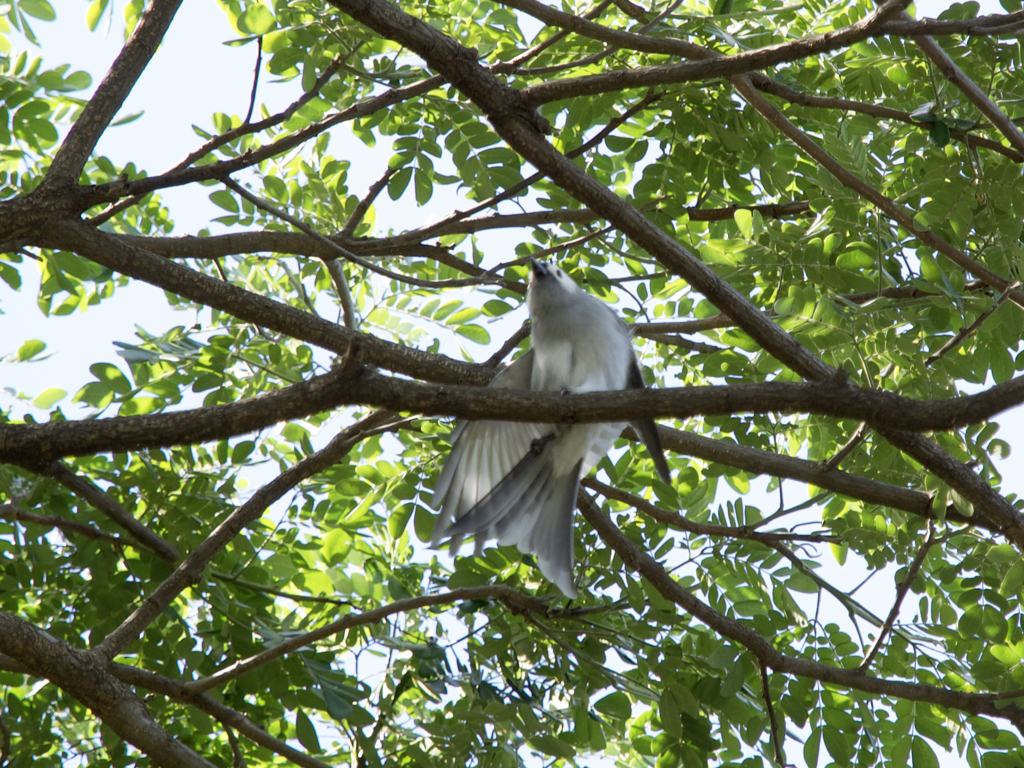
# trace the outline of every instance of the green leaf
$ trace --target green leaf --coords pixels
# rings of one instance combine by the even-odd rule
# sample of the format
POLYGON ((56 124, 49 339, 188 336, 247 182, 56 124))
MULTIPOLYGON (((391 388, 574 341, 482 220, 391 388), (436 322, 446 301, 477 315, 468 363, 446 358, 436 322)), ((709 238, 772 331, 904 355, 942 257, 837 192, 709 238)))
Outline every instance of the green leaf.
POLYGON ((942 121, 938 121, 933 124, 929 132, 929 139, 934 146, 938 148, 943 148, 950 142, 950 131, 948 126, 942 121))
POLYGON ((482 309, 484 314, 491 317, 497 317, 505 314, 513 309, 508 303, 498 300, 489 300, 484 304, 482 309))
POLYGON ((18 361, 23 362, 31 360, 39 355, 46 347, 45 343, 38 340, 28 340, 23 343, 16 353, 18 361))
POLYGON ((233 213, 239 213, 239 208, 238 203, 233 194, 226 190, 217 190, 209 195, 209 199, 216 205, 223 209, 233 213))
POLYGON ((817 768, 819 751, 820 751, 822 729, 818 728, 814 728, 804 744, 803 755, 807 768, 817 768))
POLYGON ((145 114, 144 110, 137 110, 118 116, 115 120, 111 122, 111 127, 125 125, 133 122, 145 114))
POLYGON ((296 735, 300 743, 311 753, 317 754, 322 751, 318 738, 316 729, 311 721, 302 709, 296 709, 296 735))
POLYGON ((413 511, 413 505, 406 505, 405 507, 393 512, 388 519, 388 528, 390 535, 397 540, 404 532, 413 511))
POLYGON ((54 21, 56 18, 56 12, 50 3, 46 0, 19 0, 18 7, 23 13, 43 21, 54 21))
POLYGON ((734 220, 745 238, 751 239, 753 232, 753 218, 750 210, 744 209, 740 209, 735 211, 733 215, 734 220))
POLYGON ((46 389, 33 400, 33 405, 42 409, 48 409, 57 402, 64 398, 67 394, 65 390, 58 388, 52 387, 46 389))
POLYGON ((940 284, 943 274, 936 261, 931 255, 925 254, 920 257, 921 273, 922 277, 929 282, 935 284, 940 284))
POLYGON ((627 695, 621 692, 616 692, 607 695, 596 702, 593 705, 596 710, 615 719, 624 721, 631 716, 632 706, 627 695))
POLYGON ((909 116, 912 119, 919 122, 925 122, 930 123, 935 122, 938 118, 932 111, 935 106, 935 102, 928 102, 921 105, 911 112, 909 116))
POLYGON ((478 344, 485 345, 490 343, 490 337, 487 331, 482 327, 475 325, 460 325, 455 328, 455 332, 465 337, 478 344))
POLYGON ((868 244, 863 242, 852 242, 847 245, 847 249, 836 258, 836 266, 842 269, 858 270, 871 268, 877 265, 877 256, 875 250, 868 244))
POLYGON ((560 759, 569 760, 573 759, 576 753, 574 748, 564 741, 549 734, 541 734, 532 738, 529 742, 531 746, 544 753, 560 759))
POLYGON ((94 0, 88 8, 86 18, 87 26, 90 31, 95 31, 101 18, 109 3, 109 0, 94 0))
POLYGON ((98 363, 91 366, 89 370, 99 381, 118 394, 122 395, 126 395, 130 393, 132 389, 132 385, 122 372, 116 366, 106 363, 98 363))
POLYGON ((939 768, 939 762, 934 752, 929 744, 921 736, 914 736, 911 749, 912 764, 913 768, 939 768))
POLYGON ((262 5, 252 4, 244 11, 238 19, 237 26, 242 33, 258 37, 264 35, 273 30, 276 25, 276 19, 269 9, 262 5))
POLYGON ((843 733, 831 726, 826 725, 823 730, 822 733, 826 749, 836 763, 842 766, 849 765, 853 754, 853 742, 854 734, 847 734, 843 733))

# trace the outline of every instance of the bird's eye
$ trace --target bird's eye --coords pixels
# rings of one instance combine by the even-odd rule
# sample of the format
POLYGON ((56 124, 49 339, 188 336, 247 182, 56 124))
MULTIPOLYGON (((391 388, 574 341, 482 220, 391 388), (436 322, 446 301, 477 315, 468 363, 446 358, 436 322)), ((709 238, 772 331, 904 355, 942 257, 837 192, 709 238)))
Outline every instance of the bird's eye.
POLYGON ((559 268, 556 272, 557 277, 561 278, 562 276, 562 272, 559 268))

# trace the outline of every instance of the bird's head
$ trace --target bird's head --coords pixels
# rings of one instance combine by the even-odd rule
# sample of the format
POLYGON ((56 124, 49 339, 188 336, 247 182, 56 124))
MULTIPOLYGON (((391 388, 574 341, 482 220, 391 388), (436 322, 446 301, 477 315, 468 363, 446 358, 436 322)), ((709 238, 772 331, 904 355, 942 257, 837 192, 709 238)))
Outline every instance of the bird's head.
POLYGON ((544 262, 531 259, 531 267, 529 275, 529 290, 531 294, 537 292, 553 295, 560 291, 574 293, 580 291, 579 287, 567 273, 553 262, 544 262))

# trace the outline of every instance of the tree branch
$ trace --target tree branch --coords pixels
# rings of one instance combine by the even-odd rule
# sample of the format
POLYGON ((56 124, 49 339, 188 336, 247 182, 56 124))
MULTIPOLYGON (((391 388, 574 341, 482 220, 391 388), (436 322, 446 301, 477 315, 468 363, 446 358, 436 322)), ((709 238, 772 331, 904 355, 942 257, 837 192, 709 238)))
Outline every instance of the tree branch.
POLYGON ((666 599, 676 604, 720 635, 744 646, 760 664, 783 674, 790 674, 854 690, 933 704, 974 714, 980 714, 1008 721, 1024 733, 1024 709, 1014 704, 999 708, 993 694, 965 693, 924 684, 885 679, 864 675, 856 670, 830 666, 807 659, 788 656, 777 651, 770 641, 745 624, 717 612, 679 584, 657 561, 625 536, 587 494, 580 493, 579 505, 585 519, 628 568, 640 574, 666 599))
POLYGON ((163 39, 182 0, 154 0, 143 14, 136 28, 64 140, 41 184, 40 194, 76 184, 90 154, 128 96, 163 39))
MULTIPOLYGON (((915 38, 916 44, 939 69, 942 73, 992 124, 1009 142, 1019 152, 1024 153, 1024 134, 1002 110, 961 70, 932 37, 922 36, 915 38)), ((913 20, 909 14, 902 12, 899 18, 903 21, 913 20)))
POLYGON ((130 545, 134 543, 87 525, 68 520, 58 515, 45 516, 26 511, 14 504, 0 504, 0 518, 14 522, 23 522, 47 528, 57 528, 62 531, 69 531, 77 533, 95 541, 104 541, 119 546, 130 545))
POLYGON ((396 344, 331 323, 294 307, 272 300, 167 260, 127 244, 123 239, 98 230, 80 222, 54 222, 46 229, 46 246, 71 251, 122 274, 138 279, 195 302, 226 312, 255 325, 282 333, 343 355, 353 341, 357 341, 366 362, 414 377, 457 382, 487 383, 491 375, 474 365, 396 344))
POLYGON ((941 358, 950 351, 958 346, 967 338, 977 331, 990 316, 995 313, 1008 297, 1011 291, 1016 289, 1020 286, 1020 282, 1015 282, 1007 288, 992 304, 988 309, 984 312, 969 326, 963 328, 939 349, 925 360, 925 366, 929 366, 941 358))
POLYGON ((229 516, 197 547, 192 551, 172 574, 160 584, 120 626, 104 638, 91 653, 111 660, 135 641, 152 620, 170 605, 186 587, 200 582, 205 568, 224 547, 247 526, 262 516, 268 507, 301 482, 336 463, 356 445, 388 421, 394 418, 394 414, 379 409, 343 430, 324 448, 299 462, 262 487, 245 503, 229 516))
POLYGON ((887 21, 879 31, 886 36, 915 37, 926 35, 959 35, 982 36, 1007 34, 1012 35, 1020 31, 1020 27, 1024 22, 1024 10, 1008 14, 995 14, 969 19, 959 20, 915 19, 904 17, 887 21))
POLYGON ((358 203, 339 234, 346 236, 353 236, 356 228, 362 222, 374 201, 379 194, 387 185, 391 177, 397 172, 397 168, 388 168, 381 177, 370 186, 366 194, 358 203))
POLYGON ((86 501, 121 527, 139 543, 167 562, 176 562, 180 557, 178 550, 136 519, 130 512, 90 481, 74 473, 64 464, 55 461, 45 465, 32 464, 26 463, 22 465, 25 469, 52 479, 86 501))
POLYGON ((864 673, 870 668, 873 661, 885 641, 886 637, 892 632, 895 622, 898 617, 904 598, 915 580, 928 553, 935 542, 934 529, 930 520, 927 526, 925 539, 908 569, 904 580, 898 585, 895 601, 874 643, 862 662, 857 668, 858 672, 864 673))
POLYGON ((379 623, 389 616, 426 607, 473 600, 494 599, 501 601, 514 613, 539 613, 545 615, 549 612, 544 602, 503 585, 455 589, 448 592, 409 598, 357 614, 350 614, 315 630, 293 637, 247 659, 236 662, 212 675, 184 684, 184 690, 189 694, 199 694, 223 684, 286 654, 356 627, 379 623))
MULTIPOLYGON (((503 0, 505 4, 527 13, 552 26, 571 29, 581 35, 622 48, 701 61, 645 67, 544 82, 521 90, 526 105, 532 107, 572 97, 597 95, 609 91, 689 82, 734 76, 846 47, 873 36, 888 17, 909 5, 908 0, 889 0, 873 13, 846 28, 815 36, 729 56, 720 56, 700 46, 674 38, 645 36, 610 29, 544 5, 536 0, 503 0)), ((341 0, 337 0, 336 5, 345 5, 341 0)))
POLYGON ((171 413, 38 424, 0 425, 0 461, 19 462, 32 455, 49 460, 62 455, 134 450, 203 442, 246 434, 280 422, 346 406, 369 406, 429 416, 454 416, 465 419, 541 423, 606 423, 670 417, 682 419, 694 416, 745 413, 809 413, 832 417, 884 423, 891 429, 923 431, 951 429, 981 422, 1024 402, 1024 377, 1018 377, 977 394, 935 401, 919 401, 886 391, 861 388, 832 381, 801 383, 780 382, 599 392, 581 394, 437 385, 383 375, 355 363, 251 400, 171 413))
MULTIPOLYGON (((793 103, 814 108, 835 109, 854 112, 904 123, 920 129, 927 126, 911 117, 910 113, 877 105, 835 97, 823 97, 807 94, 784 85, 760 73, 751 73, 750 80, 758 90, 781 98, 793 103)), ((981 147, 999 153, 1018 163, 1024 162, 1024 154, 993 140, 978 136, 972 133, 958 130, 950 130, 950 137, 970 147, 981 147)))
POLYGON ((0 652, 28 667, 33 675, 46 678, 94 712, 100 720, 123 740, 137 748, 157 765, 167 768, 216 768, 213 764, 179 742, 156 723, 143 703, 130 688, 109 673, 104 663, 98 663, 93 651, 82 651, 5 611, 0 610, 0 652))
POLYGON ((186 692, 182 683, 151 671, 114 662, 109 667, 111 674, 124 683, 184 702, 210 715, 225 726, 229 726, 255 743, 303 768, 332 768, 326 764, 311 757, 269 734, 265 728, 255 723, 242 713, 205 694, 191 695, 186 692))
POLYGON ((780 730, 772 701, 767 668, 759 663, 758 668, 762 692, 762 697, 769 717, 771 740, 775 761, 779 767, 787 766, 783 745, 783 734, 780 730))
MULTIPOLYGON (((275 126, 288 119, 303 106, 318 95, 321 89, 341 67, 343 63, 341 57, 336 57, 315 82, 313 88, 303 93, 296 101, 280 112, 262 121, 255 123, 246 122, 239 126, 212 138, 167 171, 163 175, 183 170, 220 147, 246 135, 251 135, 275 126)), ((98 226, 122 211, 138 203, 145 196, 140 194, 127 197, 87 220, 88 225, 98 226)))
POLYGON ((764 532, 749 526, 728 526, 692 521, 677 513, 667 511, 638 496, 623 491, 592 478, 586 478, 580 483, 585 487, 598 492, 607 498, 627 504, 644 514, 675 529, 683 531, 699 536, 729 538, 753 541, 770 546, 782 541, 794 541, 808 543, 840 542, 839 537, 826 533, 804 534, 764 532))

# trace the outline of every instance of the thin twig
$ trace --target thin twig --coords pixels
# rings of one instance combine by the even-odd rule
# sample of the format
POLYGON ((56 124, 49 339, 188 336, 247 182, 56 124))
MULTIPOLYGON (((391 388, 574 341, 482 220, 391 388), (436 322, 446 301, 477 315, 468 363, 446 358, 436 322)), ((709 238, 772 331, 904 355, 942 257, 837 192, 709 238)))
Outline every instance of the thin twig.
POLYGON ((1010 295, 1014 291, 1021 285, 1020 281, 1015 281, 1003 291, 987 310, 978 317, 970 326, 963 328, 948 341, 941 348, 926 359, 925 365, 929 366, 944 356, 950 351, 958 346, 971 335, 975 333, 988 318, 997 311, 1010 295))
POLYGON ((828 470, 833 470, 837 469, 842 460, 852 452, 857 446, 861 444, 868 434, 869 428, 866 422, 861 422, 845 444, 831 458, 824 462, 824 468, 828 470))
POLYGON ((286 654, 355 627, 377 624, 389 616, 431 606, 446 605, 457 602, 489 598, 500 600, 516 613, 533 613, 548 614, 548 609, 544 602, 503 585, 455 589, 447 592, 408 598, 356 614, 350 614, 317 629, 288 639, 251 657, 234 663, 211 675, 185 684, 185 690, 190 694, 198 694, 223 684, 286 654))
MULTIPOLYGON (((507 62, 498 63, 493 69, 497 73, 506 73, 521 72, 520 65, 524 62, 534 58, 552 45, 571 34, 570 30, 561 28, 548 39, 537 44, 523 53, 507 62)), ((599 17, 613 0, 605 0, 582 16, 586 19, 591 20, 599 17)))
POLYGON ((69 531, 77 533, 95 541, 105 541, 118 546, 133 545, 133 542, 83 524, 68 520, 58 515, 45 516, 26 511, 13 504, 0 504, 0 518, 37 525, 47 528, 57 528, 63 531, 69 531))
POLYGON ((277 589, 253 582, 248 581, 226 573, 215 571, 211 573, 214 578, 257 592, 275 595, 287 598, 297 602, 309 602, 327 604, 338 606, 348 606, 352 605, 351 601, 326 597, 300 594, 277 589))
POLYGON ((712 354, 725 349, 725 347, 689 340, 678 335, 649 333, 643 333, 643 337, 659 343, 683 348, 696 353, 707 354, 712 354))
POLYGON ((232 768, 246 768, 247 764, 239 746, 238 740, 234 733, 233 729, 229 727, 225 727, 225 732, 231 748, 233 757, 232 764, 232 768))
POLYGON ((249 125, 254 109, 257 92, 262 59, 262 52, 263 36, 257 37, 257 54, 249 105, 248 110, 242 125, 249 125))
POLYGON ((331 277, 341 305, 343 322, 346 327, 356 330, 358 326, 358 319, 349 284, 342 265, 338 259, 328 259, 323 262, 331 277))
POLYGON ((603 483, 593 478, 586 478, 580 482, 582 486, 599 492, 607 498, 627 504, 642 513, 660 522, 682 531, 701 536, 731 538, 754 541, 771 546, 779 542, 820 543, 841 543, 841 537, 825 533, 806 534, 761 532, 750 526, 728 526, 706 523, 699 523, 688 519, 677 513, 667 511, 642 498, 603 483))
POLYGON ((9 728, 4 717, 0 715, 0 767, 5 766, 10 755, 10 750, 11 736, 9 728))
MULTIPOLYGON (((523 190, 528 188, 545 176, 543 172, 537 172, 499 193, 465 211, 454 212, 437 223, 406 233, 400 237, 416 241, 420 241, 431 237, 448 225, 468 218, 484 210, 495 207, 500 203, 513 197, 523 190)), ((573 158, 581 155, 603 142, 611 133, 633 116, 642 111, 659 99, 661 95, 652 91, 623 113, 610 121, 592 137, 578 147, 565 153, 566 158, 573 158)))
POLYGON ((762 693, 770 723, 771 737, 776 765, 781 767, 787 765, 783 748, 782 737, 772 701, 769 685, 768 668, 763 664, 758 662, 762 693))
MULTIPOLYGON (((815 108, 844 110, 869 115, 873 117, 895 121, 914 126, 919 129, 930 125, 914 118, 907 112, 873 104, 836 97, 826 97, 810 95, 782 84, 760 73, 750 73, 751 81, 758 90, 781 98, 792 103, 815 108)), ((1024 162, 1024 154, 1010 147, 1005 146, 996 141, 978 136, 970 132, 950 129, 950 137, 970 147, 982 147, 1001 154, 1018 163, 1024 162)))
POLYGON ((92 653, 111 659, 137 638, 144 630, 186 587, 199 583, 206 567, 215 556, 248 525, 261 516, 271 504, 302 482, 336 463, 372 431, 394 418, 394 414, 386 410, 377 410, 341 431, 326 447, 302 460, 259 489, 250 499, 231 514, 198 546, 193 550, 170 576, 165 579, 127 619, 96 646, 92 653))
POLYGON ((339 234, 348 237, 354 235, 355 230, 363 220, 370 207, 378 195, 387 185, 392 176, 397 172, 398 168, 388 168, 382 176, 370 186, 366 195, 358 203, 339 234))
MULTIPOLYGON (((316 97, 321 89, 338 70, 342 65, 343 61, 340 56, 335 58, 316 81, 313 88, 306 92, 282 111, 262 121, 252 124, 247 121, 240 126, 213 137, 162 174, 165 175, 184 170, 201 158, 236 139, 249 134, 256 133, 284 122, 309 101, 316 97)), ((138 203, 145 194, 136 194, 124 199, 110 206, 100 213, 86 220, 91 226, 98 226, 124 210, 138 203)))
POLYGON ((926 536, 913 561, 910 565, 903 581, 898 585, 896 599, 874 643, 862 662, 857 668, 857 672, 864 673, 868 670, 888 635, 892 631, 903 601, 914 581, 930 549, 935 542, 933 522, 929 520, 926 525, 926 536))
POLYGON ((526 338, 530 335, 531 327, 528 323, 524 323, 488 360, 482 364, 488 367, 494 367, 501 363, 507 355, 521 343, 526 338))
POLYGON ((369 271, 397 281, 424 288, 449 288, 475 286, 485 283, 490 284, 501 282, 496 279, 490 279, 485 277, 436 281, 419 279, 387 270, 363 259, 317 231, 302 221, 243 188, 232 179, 227 176, 221 179, 223 184, 260 209, 286 221, 327 246, 341 257, 369 271))
POLYGON ((87 502, 98 511, 105 515, 127 532, 139 544, 146 547, 166 562, 177 562, 181 557, 177 549, 140 522, 123 506, 89 480, 75 473, 64 463, 56 461, 42 466, 25 466, 31 471, 50 478, 87 502))

